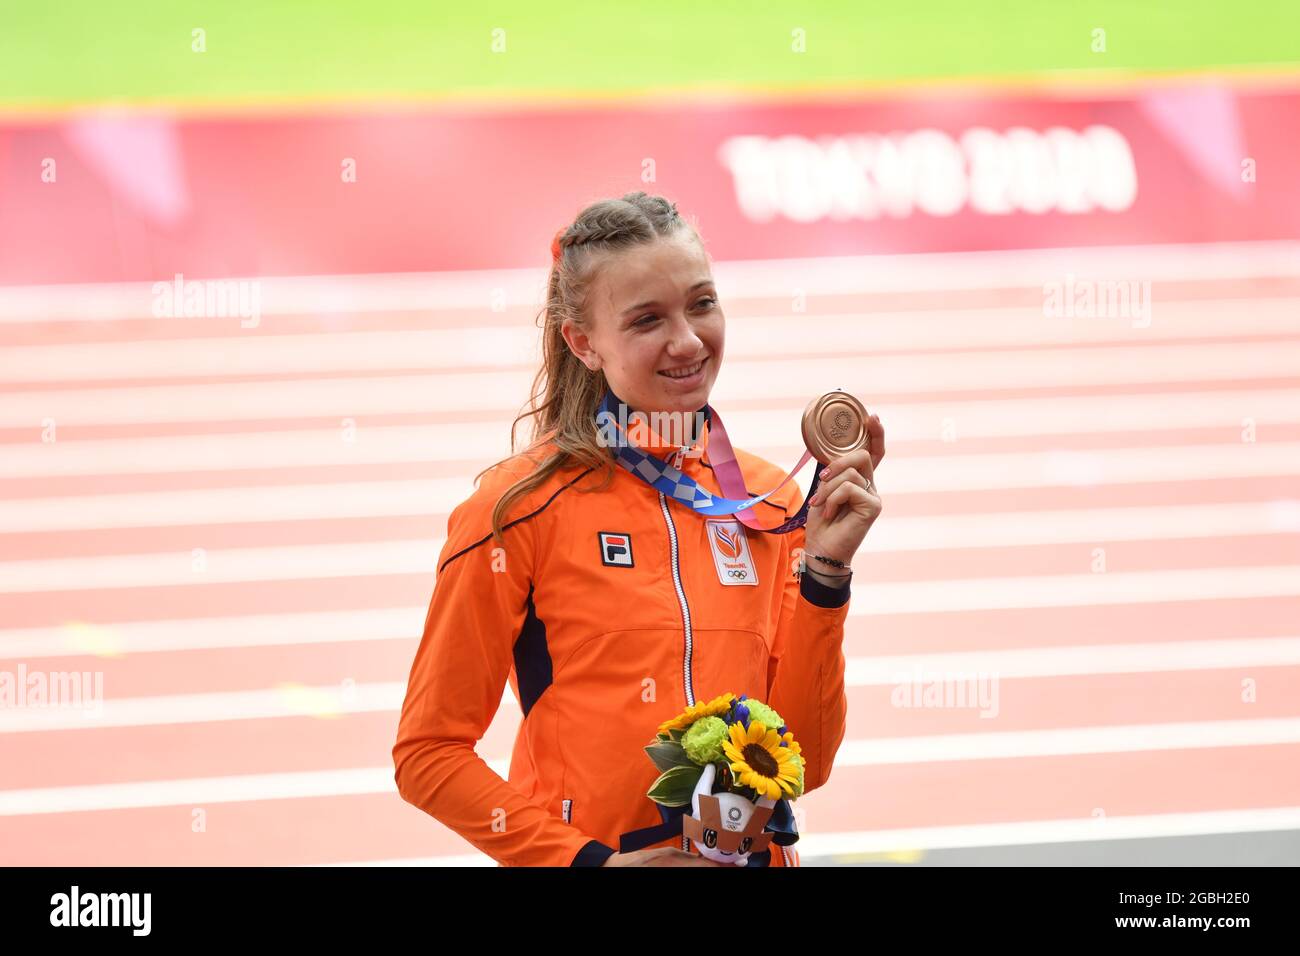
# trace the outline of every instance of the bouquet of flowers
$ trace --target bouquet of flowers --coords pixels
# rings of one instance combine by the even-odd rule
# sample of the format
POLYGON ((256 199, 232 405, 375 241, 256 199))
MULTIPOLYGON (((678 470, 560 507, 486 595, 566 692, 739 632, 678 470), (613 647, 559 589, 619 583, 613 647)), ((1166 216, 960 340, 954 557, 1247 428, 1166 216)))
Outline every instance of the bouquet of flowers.
POLYGON ((803 793, 804 763, 800 747, 778 713, 760 700, 728 693, 692 706, 660 726, 655 740, 644 749, 661 772, 646 795, 665 807, 691 806, 692 814, 683 818, 683 832, 695 842, 702 855, 719 862, 745 865, 751 853, 766 850, 774 834, 762 832, 778 801, 795 799, 803 793))

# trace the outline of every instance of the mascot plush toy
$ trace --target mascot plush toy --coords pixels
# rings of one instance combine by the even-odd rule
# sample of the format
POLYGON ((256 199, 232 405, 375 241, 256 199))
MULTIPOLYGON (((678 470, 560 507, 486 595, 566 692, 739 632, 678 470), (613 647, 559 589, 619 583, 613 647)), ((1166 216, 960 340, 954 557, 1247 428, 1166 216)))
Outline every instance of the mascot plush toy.
POLYGON ((711 794, 717 769, 715 764, 705 766, 692 797, 693 816, 683 818, 683 832, 694 842, 702 856, 719 863, 729 863, 742 866, 747 865, 750 854, 767 849, 773 837, 772 832, 763 832, 776 801, 765 796, 756 802, 734 793, 711 794))

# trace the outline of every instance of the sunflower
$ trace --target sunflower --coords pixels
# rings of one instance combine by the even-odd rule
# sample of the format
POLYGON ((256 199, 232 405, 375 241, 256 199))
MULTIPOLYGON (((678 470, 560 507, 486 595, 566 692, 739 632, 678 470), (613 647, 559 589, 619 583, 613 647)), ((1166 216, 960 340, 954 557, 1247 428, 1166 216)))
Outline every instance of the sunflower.
POLYGON ((723 741, 723 748, 737 783, 754 789, 760 797, 779 799, 784 795, 794 796, 794 785, 798 781, 801 757, 789 747, 780 747, 781 739, 774 730, 769 730, 761 721, 751 721, 748 731, 739 723, 730 725, 730 738, 723 741))
POLYGON ((730 710, 733 695, 729 693, 721 695, 706 703, 692 705, 677 716, 659 725, 658 733, 666 733, 673 729, 687 729, 697 720, 703 717, 725 713, 730 710))

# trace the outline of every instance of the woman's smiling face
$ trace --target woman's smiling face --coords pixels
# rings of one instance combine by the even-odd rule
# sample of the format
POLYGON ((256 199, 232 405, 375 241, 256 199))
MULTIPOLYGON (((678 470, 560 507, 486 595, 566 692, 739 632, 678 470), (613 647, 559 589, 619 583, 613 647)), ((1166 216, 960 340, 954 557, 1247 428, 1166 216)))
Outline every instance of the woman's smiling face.
POLYGON ((587 330, 566 323, 563 332, 567 344, 589 368, 602 370, 612 391, 635 410, 693 412, 706 405, 723 356, 725 319, 717 298, 708 258, 697 239, 689 230, 680 230, 675 236, 615 253, 599 266, 587 300, 587 330))

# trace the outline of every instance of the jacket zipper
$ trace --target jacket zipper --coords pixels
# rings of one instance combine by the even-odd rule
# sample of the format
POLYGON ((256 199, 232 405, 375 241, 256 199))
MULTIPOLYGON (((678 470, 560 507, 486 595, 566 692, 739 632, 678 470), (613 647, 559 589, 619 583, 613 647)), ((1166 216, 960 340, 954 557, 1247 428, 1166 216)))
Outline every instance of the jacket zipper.
POLYGON ((693 636, 689 609, 681 582, 679 563, 679 544, 664 494, 660 491, 659 496, 661 508, 664 515, 670 538, 672 571, 674 584, 683 616, 685 642, 684 657, 684 669, 686 700, 688 706, 693 706, 695 702, 693 691, 692 664, 693 636))
MULTIPOLYGON (((659 492, 659 500, 670 538, 672 571, 674 584, 683 616, 685 642, 684 659, 685 692, 688 707, 695 704, 691 666, 693 643, 690 613, 681 582, 679 563, 679 544, 664 493, 659 492)), ((681 837, 681 848, 685 851, 689 851, 689 839, 684 833, 681 837)), ((680 469, 683 453, 679 452, 674 466, 680 469)))

